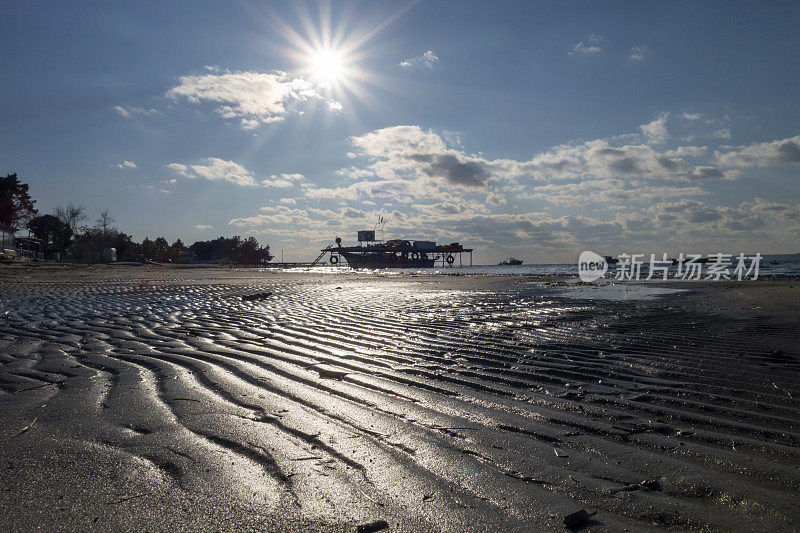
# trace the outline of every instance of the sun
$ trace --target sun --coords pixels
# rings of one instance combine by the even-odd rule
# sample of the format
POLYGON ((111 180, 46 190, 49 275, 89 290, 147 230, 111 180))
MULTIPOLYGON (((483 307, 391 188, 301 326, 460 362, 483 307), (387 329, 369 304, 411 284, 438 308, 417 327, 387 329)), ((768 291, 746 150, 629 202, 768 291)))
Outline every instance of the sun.
POLYGON ((314 51, 310 54, 308 68, 309 74, 318 82, 331 84, 342 80, 346 73, 346 68, 344 55, 339 51, 331 49, 322 49, 314 51))
POLYGON ((276 47, 274 42, 265 38, 263 44, 268 51, 274 49, 291 61, 279 71, 297 80, 297 86, 303 94, 313 95, 326 100, 330 109, 337 112, 347 108, 348 113, 341 113, 348 120, 358 120, 356 108, 378 109, 382 102, 372 93, 373 88, 394 91, 395 79, 370 69, 375 48, 369 45, 377 36, 416 4, 419 0, 405 1, 401 8, 393 12, 373 12, 363 18, 351 9, 333 9, 329 0, 316 3, 320 11, 315 17, 305 3, 295 2, 297 23, 291 24, 276 14, 268 11, 253 11, 257 15, 263 15, 264 24, 272 29, 269 35, 280 35, 287 43, 276 47))

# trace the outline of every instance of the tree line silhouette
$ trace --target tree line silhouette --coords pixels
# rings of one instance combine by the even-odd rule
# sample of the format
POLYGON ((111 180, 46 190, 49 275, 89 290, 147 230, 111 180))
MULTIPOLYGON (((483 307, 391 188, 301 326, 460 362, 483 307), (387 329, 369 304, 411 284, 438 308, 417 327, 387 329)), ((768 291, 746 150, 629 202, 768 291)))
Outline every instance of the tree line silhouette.
POLYGON ((85 206, 66 205, 57 207, 52 214, 38 215, 34 200, 30 197, 28 184, 22 183, 15 172, 0 178, 0 224, 15 231, 26 227, 32 236, 41 241, 47 256, 57 253, 60 259, 82 262, 97 262, 102 260, 104 250, 115 248, 118 260, 182 263, 187 262, 230 262, 242 264, 260 264, 268 262, 272 259, 269 245, 261 246, 253 236, 243 239, 239 236, 223 237, 206 241, 197 241, 186 247, 180 238, 171 244, 162 236, 152 240, 147 237, 140 243, 133 241, 131 237, 113 225, 116 221, 108 210, 101 211, 93 226, 83 224, 88 218, 85 206))

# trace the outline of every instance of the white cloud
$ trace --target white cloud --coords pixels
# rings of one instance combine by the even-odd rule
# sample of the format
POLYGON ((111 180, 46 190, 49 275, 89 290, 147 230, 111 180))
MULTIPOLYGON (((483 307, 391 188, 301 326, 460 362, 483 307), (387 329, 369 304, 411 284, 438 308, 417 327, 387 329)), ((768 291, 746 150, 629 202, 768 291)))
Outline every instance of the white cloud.
POLYGON ((582 41, 575 44, 568 52, 569 55, 593 55, 602 52, 602 48, 598 45, 603 39, 602 35, 594 34, 590 34, 587 38, 585 43, 582 41))
POLYGON ((200 224, 195 226, 195 228, 199 230, 204 230, 213 229, 213 226, 211 225, 207 225, 200 224))
POLYGON ((278 202, 284 205, 296 205, 297 201, 293 198, 281 198, 278 202))
MULTIPOLYGON (((303 182, 301 198, 313 202, 356 202, 361 206, 394 205, 407 215, 423 208, 437 211, 437 215, 416 215, 416 223, 429 227, 441 224, 443 220, 470 220, 476 216, 491 216, 490 207, 508 205, 517 210, 519 201, 539 201, 554 206, 582 207, 587 206, 614 212, 622 205, 627 207, 649 205, 653 202, 702 196, 710 193, 699 186, 677 184, 739 178, 737 170, 724 172, 712 166, 690 164, 681 157, 704 155, 705 147, 687 146, 660 152, 647 144, 622 142, 640 140, 642 135, 628 135, 558 146, 525 160, 502 159, 490 160, 453 148, 437 133, 414 126, 394 126, 369 132, 351 139, 354 149, 351 155, 356 164, 339 170, 336 174, 355 181, 347 185, 325 186, 303 182)), ((515 230, 521 234, 542 236, 540 226, 535 226, 530 234, 521 225, 515 230)), ((256 219, 247 219, 247 223, 268 224, 262 214, 256 219)))
POLYGON ((698 113, 681 113, 683 114, 681 116, 685 119, 690 121, 694 121, 700 119, 702 115, 698 113))
POLYGON ((486 198, 486 203, 490 205, 502 206, 508 204, 508 198, 506 197, 500 192, 496 190, 490 190, 486 198))
POLYGON ((725 153, 715 152, 715 157, 718 164, 728 167, 769 167, 800 163, 800 135, 789 138, 770 142, 757 143, 747 146, 741 146, 737 149, 729 151, 725 153))
POLYGON ((723 128, 716 131, 712 134, 713 137, 723 139, 730 139, 732 136, 730 129, 726 128, 723 128))
MULTIPOLYGON (((374 220, 377 213, 346 206, 335 209, 325 209, 310 207, 298 208, 281 205, 260 207, 260 214, 249 217, 235 218, 230 220, 230 225, 246 229, 246 234, 266 234, 279 235, 287 237, 296 243, 299 235, 309 240, 320 240, 320 244, 332 240, 332 232, 347 227, 354 232, 356 227, 362 229, 364 223, 368 220, 374 220)), ((401 220, 405 215, 393 212, 394 220, 401 220)))
POLYGON ((649 123, 641 125, 640 128, 643 134, 654 142, 661 142, 666 140, 669 136, 666 126, 667 121, 669 117, 669 113, 661 113, 658 117, 649 123))
MULTIPOLYGON (((704 147, 682 147, 663 153, 646 144, 624 144, 603 139, 558 146, 524 161, 508 159, 489 160, 448 147, 444 140, 433 131, 425 131, 417 126, 395 126, 374 131, 351 139, 355 148, 354 156, 367 158, 366 166, 357 165, 340 170, 339 174, 358 180, 347 187, 325 188, 307 187, 306 197, 318 199, 359 200, 366 198, 394 197, 402 204, 428 198, 443 201, 461 201, 465 194, 482 194, 489 204, 500 205, 520 196, 537 183, 572 182, 607 181, 598 188, 614 188, 626 191, 608 195, 608 201, 641 198, 665 198, 706 193, 698 188, 672 189, 657 185, 643 185, 643 181, 697 182, 724 179, 738 179, 739 173, 735 171, 724 172, 712 166, 695 166, 681 158, 705 153, 704 147), (619 180, 612 186, 608 180, 619 180)), ((560 194, 538 191, 533 197, 556 203, 580 203, 580 198, 565 198, 560 194)), ((666 135, 662 117, 644 128, 656 137, 666 135)), ((620 136, 626 139, 638 136, 620 136)))
POLYGON ((602 48, 595 45, 586 45, 582 42, 578 42, 569 50, 568 55, 591 55, 596 54, 602 52, 602 48))
POLYGON ((483 188, 491 177, 486 160, 466 154, 462 151, 448 148, 444 140, 437 134, 430 131, 424 131, 417 126, 394 126, 373 131, 350 139, 359 154, 373 162, 366 169, 376 178, 395 184, 390 187, 408 189, 412 187, 420 194, 425 188, 429 193, 442 186, 469 188, 483 188))
POLYGON ((152 191, 157 191, 163 194, 169 194, 172 192, 171 187, 173 185, 178 181, 176 178, 164 178, 166 179, 161 179, 156 182, 146 183, 142 183, 141 185, 144 189, 152 191))
POLYGON ((647 50, 647 46, 636 46, 631 48, 630 53, 627 59, 634 61, 644 61, 646 56, 647 50))
POLYGON ((204 159, 201 163, 186 165, 187 164, 174 163, 168 164, 167 167, 183 177, 193 179, 200 178, 212 181, 223 181, 235 184, 241 186, 256 186, 257 184, 252 172, 236 162, 224 160, 216 157, 211 157, 204 159))
POLYGON ((123 107, 118 105, 111 108, 120 115, 125 118, 130 118, 132 113, 123 107))
POLYGON ((702 202, 688 199, 683 199, 678 201, 659 203, 648 209, 659 226, 666 225, 675 228, 683 228, 687 231, 713 231, 718 234, 728 234, 733 231, 744 231, 756 229, 764 225, 764 221, 757 214, 753 214, 750 210, 739 207, 717 207, 709 206, 702 202))
POLYGON ((402 60, 398 65, 403 68, 410 69, 421 67, 424 68, 431 69, 439 62, 439 58, 433 51, 429 50, 419 56, 402 60))
POLYGON ((266 187, 283 188, 289 188, 304 180, 304 175, 297 173, 284 173, 277 175, 271 175, 269 179, 262 180, 262 185, 266 187))
POLYGON ((352 185, 348 187, 324 188, 317 187, 309 184, 304 191, 305 197, 312 199, 325 199, 348 200, 355 200, 358 196, 358 191, 356 186, 352 185))
POLYGON ((115 166, 119 168, 136 168, 137 166, 134 162, 125 160, 115 166))
POLYGON ((585 179, 639 179, 677 181, 697 181, 707 179, 733 179, 735 175, 728 175, 712 167, 695 166, 682 159, 662 153, 645 144, 630 144, 618 146, 611 145, 607 140, 599 139, 578 144, 559 146, 535 156, 529 161, 521 162, 514 166, 514 171, 523 175, 527 175, 544 182, 556 180, 585 179))
MULTIPOLYGON (((278 71, 267 73, 248 71, 225 72, 219 73, 185 76, 179 77, 179 84, 167 91, 166 95, 176 100, 185 99, 191 103, 209 102, 219 105, 215 110, 222 118, 230 119, 239 118, 243 129, 253 129, 262 125, 284 120, 288 103, 313 99, 325 100, 311 83, 301 78, 291 78, 286 73, 278 71)), ((341 104, 332 100, 327 100, 330 109, 341 109, 341 104)))
POLYGON ((788 223, 789 226, 795 228, 800 227, 800 204, 794 206, 766 201, 761 198, 756 197, 753 202, 745 202, 741 204, 742 208, 767 216, 775 216, 788 223))
POLYGON ((516 198, 524 198, 544 200, 551 204, 561 206, 578 207, 594 204, 602 206, 623 204, 630 206, 637 204, 648 204, 666 199, 708 195, 707 191, 699 187, 695 186, 652 185, 639 180, 632 180, 628 181, 617 179, 609 178, 601 180, 590 180, 567 183, 556 183, 536 186, 531 193, 518 193, 516 198))
POLYGON ((283 205, 266 206, 259 209, 265 214, 256 215, 251 217, 235 218, 229 221, 230 225, 243 227, 250 226, 279 225, 308 226, 313 224, 307 210, 291 208, 283 205))
POLYGON ((117 105, 110 108, 124 118, 130 118, 134 115, 139 114, 147 116, 162 114, 162 112, 156 109, 152 108, 146 108, 134 106, 123 106, 117 105))
POLYGON ((668 157, 696 157, 704 155, 708 151, 708 147, 702 146, 680 146, 678 148, 664 152, 664 155, 668 157))

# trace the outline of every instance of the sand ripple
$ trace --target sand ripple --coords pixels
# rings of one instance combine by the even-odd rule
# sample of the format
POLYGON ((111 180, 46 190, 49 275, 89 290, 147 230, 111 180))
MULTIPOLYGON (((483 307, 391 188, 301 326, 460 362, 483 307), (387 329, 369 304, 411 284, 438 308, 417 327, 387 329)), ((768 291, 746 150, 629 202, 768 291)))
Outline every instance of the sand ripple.
POLYGON ((800 526, 797 497, 800 480, 800 395, 797 330, 764 318, 701 313, 678 297, 652 302, 608 302, 601 305, 560 297, 548 286, 495 281, 295 275, 169 271, 42 276, 3 284, 0 317, 0 404, 14 409, 1 428, 6 444, 36 437, 36 430, 80 445, 88 453, 117 458, 179 492, 247 500, 267 514, 292 512, 311 523, 349 525, 374 518, 432 529, 561 529, 561 516, 582 508, 598 510, 597 522, 612 529, 652 527, 773 530, 800 526), (269 292, 267 297, 245 302, 241 296, 269 292), (35 426, 17 435, 35 417, 35 426))

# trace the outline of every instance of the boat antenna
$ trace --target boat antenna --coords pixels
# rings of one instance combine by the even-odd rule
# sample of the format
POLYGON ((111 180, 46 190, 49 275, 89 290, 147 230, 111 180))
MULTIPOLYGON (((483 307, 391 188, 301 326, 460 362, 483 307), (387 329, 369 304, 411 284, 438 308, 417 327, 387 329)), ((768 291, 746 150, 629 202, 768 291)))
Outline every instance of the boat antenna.
POLYGON ((385 223, 383 214, 379 214, 376 222, 373 228, 374 231, 380 231, 381 237, 380 235, 380 239, 381 243, 383 240, 383 231, 385 223))

